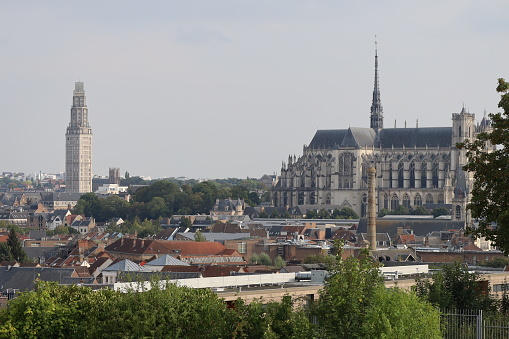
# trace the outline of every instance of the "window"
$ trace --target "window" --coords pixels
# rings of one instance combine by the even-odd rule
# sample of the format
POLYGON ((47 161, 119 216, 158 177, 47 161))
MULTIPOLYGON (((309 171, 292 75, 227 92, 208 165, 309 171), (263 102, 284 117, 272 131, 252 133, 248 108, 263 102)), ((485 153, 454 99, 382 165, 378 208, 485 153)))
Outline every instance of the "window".
POLYGON ((424 161, 421 165, 421 188, 426 188, 427 186, 427 163, 425 162, 424 161))
POLYGON ((409 187, 411 188, 415 188, 415 163, 412 161, 410 164, 409 170, 410 174, 410 180, 409 187))
POLYGON ((417 193, 414 198, 414 204, 415 206, 419 206, 422 205, 422 199, 420 194, 418 193, 417 193))
POLYGON ((461 206, 457 205, 455 209, 455 216, 456 220, 461 220, 461 206))
POLYGON ((403 197, 403 206, 407 208, 410 208, 410 198, 408 194, 405 194, 403 197))
POLYGON ((385 193, 384 196, 384 209, 387 209, 388 211, 389 207, 389 197, 387 193, 385 193))
POLYGON ((238 245, 238 252, 242 254, 248 253, 247 252, 247 242, 239 242, 238 245))
POLYGON ((353 154, 346 152, 340 155, 338 159, 338 163, 339 167, 338 171, 339 173, 339 189, 349 189, 353 188, 353 163, 354 159, 353 154))
POLYGON ((391 199, 391 210, 395 210, 398 206, 399 204, 399 200, 397 195, 395 194, 394 194, 391 199))
POLYGON ((434 200, 432 195, 428 193, 426 196, 426 204, 433 204, 434 202, 434 200))
POLYGON ((398 165, 398 186, 399 188, 403 188, 404 186, 404 165, 402 160, 398 165))
POLYGON ((437 203, 440 204, 444 204, 445 202, 444 196, 443 193, 441 193, 438 195, 438 199, 437 203))
POLYGON ((439 179, 438 174, 439 168, 439 164, 438 162, 434 162, 433 164, 432 175, 432 183, 434 188, 438 188, 439 186, 439 179))

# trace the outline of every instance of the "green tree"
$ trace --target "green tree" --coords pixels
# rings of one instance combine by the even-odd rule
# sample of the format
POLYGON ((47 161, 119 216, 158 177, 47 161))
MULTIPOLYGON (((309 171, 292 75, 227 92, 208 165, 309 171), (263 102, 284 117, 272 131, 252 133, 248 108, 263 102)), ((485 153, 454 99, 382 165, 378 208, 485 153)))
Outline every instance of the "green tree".
POLYGON ((395 288, 387 289, 380 288, 375 291, 372 305, 367 309, 364 325, 362 326, 364 338, 410 338, 415 339, 442 338, 440 323, 440 311, 430 304, 419 299, 414 293, 410 293, 401 289, 395 288))
POLYGON ((342 259, 342 246, 338 245, 338 253, 329 268, 330 275, 324 288, 320 293, 320 297, 314 313, 323 332, 323 337, 346 338, 361 338, 362 326, 366 319, 366 315, 365 310, 372 306, 376 291, 383 288, 383 278, 379 272, 377 263, 370 257, 368 252, 364 252, 359 258, 350 257, 346 259, 342 259))
POLYGON ((269 217, 266 211, 264 210, 259 213, 259 218, 267 218, 269 217))
POLYGON ((318 212, 315 210, 311 210, 313 209, 306 211, 306 215, 305 218, 308 219, 318 219, 318 212))
POLYGON ((411 213, 413 215, 428 215, 429 213, 429 212, 425 207, 421 206, 418 206, 412 210, 411 213))
POLYGON ((270 218, 276 218, 276 219, 280 217, 278 210, 275 207, 272 213, 271 212, 270 218))
POLYGON ((474 174, 475 180, 473 185, 471 202, 468 206, 474 218, 479 221, 479 227, 467 229, 468 233, 476 237, 482 236, 491 241, 506 254, 509 254, 509 182, 507 178, 507 172, 509 168, 509 83, 500 77, 498 81, 497 92, 502 93, 498 106, 503 112, 489 115, 492 121, 492 131, 479 133, 474 141, 467 140, 458 144, 458 148, 466 150, 467 163, 463 168, 474 174), (497 146, 493 150, 489 145, 497 146), (492 227, 492 223, 496 223, 496 227, 492 227))
POLYGON ((205 235, 199 230, 198 230, 195 232, 194 239, 196 242, 203 242, 207 241, 205 235))
POLYGON ((8 247, 7 242, 0 242, 0 261, 13 261, 13 257, 9 245, 8 247))
POLYGON ((442 308, 459 309, 475 309, 489 311, 495 310, 496 304, 494 300, 489 296, 490 291, 489 284, 485 281, 476 273, 471 273, 459 263, 456 263, 442 267, 444 268, 437 272, 429 279, 418 279, 415 288, 417 295, 438 307, 442 308))
POLYGON ((399 289, 386 289, 376 261, 371 258, 368 251, 364 251, 358 258, 350 257, 342 260, 342 248, 341 244, 335 244, 338 248, 338 254, 331 263, 329 271, 331 275, 327 280, 325 287, 320 293, 320 297, 315 306, 313 313, 319 325, 317 337, 338 338, 441 338, 440 323, 440 314, 430 303, 421 300, 415 295, 399 289))
POLYGON ((267 253, 261 253, 259 254, 255 253, 252 255, 251 262, 255 264, 259 264, 267 266, 271 266, 272 265, 272 261, 270 257, 267 253))
POLYGON ((192 225, 191 219, 183 216, 180 221, 179 226, 181 227, 190 228, 192 225))
POLYGON ((12 258, 12 260, 14 260, 20 263, 29 261, 28 260, 28 256, 24 250, 22 245, 14 228, 10 228, 9 234, 6 243, 9 248, 12 258))
POLYGON ((318 218, 321 219, 330 219, 331 215, 330 214, 326 209, 323 208, 318 211, 318 218))
POLYGON ((447 208, 443 207, 437 207, 439 208, 434 208, 431 213, 434 217, 435 218, 436 218, 443 215, 450 215, 450 211, 447 208))
POLYGON ((286 266, 286 262, 282 257, 278 256, 273 260, 273 264, 274 268, 279 269, 280 269, 286 266))

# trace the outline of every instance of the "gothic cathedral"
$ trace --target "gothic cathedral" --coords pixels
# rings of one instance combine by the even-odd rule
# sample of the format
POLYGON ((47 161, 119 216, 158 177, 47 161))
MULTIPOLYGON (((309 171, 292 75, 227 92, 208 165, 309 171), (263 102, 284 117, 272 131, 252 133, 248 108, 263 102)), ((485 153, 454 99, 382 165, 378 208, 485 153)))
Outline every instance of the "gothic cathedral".
POLYGON ((472 185, 472 175, 461 168, 466 162, 465 151, 455 148, 456 143, 475 138, 478 133, 491 130, 491 123, 485 116, 480 123, 475 124, 475 115, 467 112, 464 107, 460 113, 452 113, 452 127, 383 128, 383 113, 378 82, 378 56, 375 52, 375 77, 370 119, 370 128, 353 128, 333 130, 318 130, 308 146, 304 146, 302 157, 289 156, 287 164, 283 162, 280 177, 272 191, 273 204, 277 207, 292 207, 303 204, 306 208, 329 209, 349 207, 356 211, 361 217, 365 217, 367 212, 367 170, 370 165, 376 167, 376 192, 377 212, 382 209, 393 210, 402 205, 410 209, 423 205, 428 208, 444 206, 451 210, 452 219, 470 223, 469 214, 466 210, 472 185))

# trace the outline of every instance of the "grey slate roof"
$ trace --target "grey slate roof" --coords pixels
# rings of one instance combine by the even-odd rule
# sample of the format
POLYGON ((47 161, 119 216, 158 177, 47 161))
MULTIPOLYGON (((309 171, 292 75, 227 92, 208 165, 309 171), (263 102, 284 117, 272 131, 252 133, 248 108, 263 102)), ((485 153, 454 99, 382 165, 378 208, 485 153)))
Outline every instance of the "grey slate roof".
POLYGON ((452 127, 446 127, 410 128, 394 128, 382 129, 379 133, 378 140, 374 129, 364 128, 352 127, 348 129, 330 130, 318 130, 308 146, 313 149, 331 149, 372 147, 372 146, 384 148, 411 148, 416 147, 420 148, 431 147, 452 147, 452 127))
POLYGON ((189 266, 189 264, 173 257, 165 254, 156 259, 152 260, 145 265, 152 266, 164 266, 168 265, 175 266, 189 266))
POLYGON ((104 269, 103 271, 121 271, 138 272, 147 271, 147 269, 145 269, 141 266, 127 259, 124 259, 104 269))
POLYGON ((452 127, 430 127, 428 128, 394 128, 384 129, 380 131, 380 146, 383 148, 392 148, 390 147, 401 148, 404 146, 406 148, 416 147, 421 148, 426 147, 451 147, 452 139, 452 127))
POLYGON ((10 267, 10 269, 2 267, 0 270, 0 286, 2 286, 2 291, 8 289, 18 289, 21 291, 33 290, 35 286, 34 281, 37 279, 44 281, 55 281, 60 283, 63 278, 71 276, 75 270, 71 268, 58 268, 36 267, 10 267))

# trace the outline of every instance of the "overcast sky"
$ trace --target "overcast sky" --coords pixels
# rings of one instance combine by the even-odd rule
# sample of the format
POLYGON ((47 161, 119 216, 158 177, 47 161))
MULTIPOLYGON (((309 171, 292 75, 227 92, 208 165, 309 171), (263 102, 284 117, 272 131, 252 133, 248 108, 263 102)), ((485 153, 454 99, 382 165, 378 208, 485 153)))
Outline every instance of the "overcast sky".
POLYGON ((499 95, 495 92, 497 77, 509 78, 508 65, 509 1, 494 1, 336 1, 273 0, 261 1, 218 0, 188 1, 0 1, 0 90, 1 130, 0 171, 62 172, 65 164, 65 131, 69 122, 74 81, 84 81, 93 135, 93 173, 107 176, 108 167, 120 167, 121 173, 157 177, 184 176, 195 178, 258 177, 278 171, 289 154, 302 155, 302 145, 309 143, 317 129, 336 129, 352 127, 368 127, 374 75, 374 41, 377 34, 381 96, 386 127, 414 125, 418 118, 420 127, 451 125, 451 113, 460 111, 463 105, 479 119, 485 110, 496 113, 499 95))

